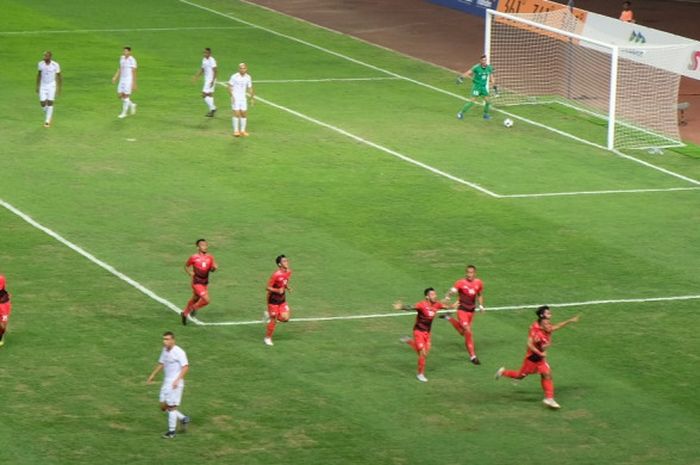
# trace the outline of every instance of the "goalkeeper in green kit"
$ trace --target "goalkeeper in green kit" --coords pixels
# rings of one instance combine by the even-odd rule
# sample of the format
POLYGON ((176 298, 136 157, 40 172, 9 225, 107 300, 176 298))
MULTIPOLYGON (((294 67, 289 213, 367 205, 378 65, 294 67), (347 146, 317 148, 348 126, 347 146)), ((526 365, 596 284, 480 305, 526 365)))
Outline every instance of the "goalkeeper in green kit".
POLYGON ((463 119, 464 113, 470 109, 477 101, 478 97, 483 97, 484 101, 484 110, 483 117, 486 121, 491 119, 489 112, 490 107, 489 88, 491 85, 496 93, 497 91, 493 74, 493 68, 488 64, 486 55, 482 55, 479 63, 475 65, 467 71, 458 76, 457 83, 460 84, 464 82, 464 78, 467 77, 472 79, 471 99, 467 102, 457 114, 457 119, 463 119))

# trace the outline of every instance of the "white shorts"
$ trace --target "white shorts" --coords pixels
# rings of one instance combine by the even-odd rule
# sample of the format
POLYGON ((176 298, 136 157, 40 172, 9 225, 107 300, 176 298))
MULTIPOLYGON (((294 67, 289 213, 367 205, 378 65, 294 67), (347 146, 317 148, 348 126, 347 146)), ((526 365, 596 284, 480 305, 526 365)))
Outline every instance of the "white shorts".
POLYGON ((120 80, 118 85, 117 92, 117 93, 130 95, 132 91, 132 80, 124 81, 120 80))
POLYGON ((56 90, 56 83, 53 84, 41 85, 39 91, 39 99, 41 102, 46 101, 51 101, 55 100, 56 90))
POLYGON ((232 96, 231 103, 232 110, 237 111, 247 111, 248 107, 247 98, 243 97, 244 98, 235 98, 235 100, 232 96))
POLYGON ((162 385, 160 392, 159 401, 164 403, 169 406, 178 406, 180 405, 184 388, 184 383, 181 379, 177 389, 172 389, 172 381, 167 382, 162 385))
POLYGON ((209 83, 212 81, 207 81, 205 80, 202 90, 203 93, 214 93, 216 85, 216 80, 214 80, 213 85, 209 86, 209 83))

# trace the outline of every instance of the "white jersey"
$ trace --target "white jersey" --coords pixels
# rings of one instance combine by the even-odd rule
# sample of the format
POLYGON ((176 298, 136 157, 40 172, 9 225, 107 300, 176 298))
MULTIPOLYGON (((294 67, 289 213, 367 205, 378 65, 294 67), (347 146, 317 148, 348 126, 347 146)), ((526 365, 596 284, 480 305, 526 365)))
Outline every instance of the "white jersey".
POLYGON ((56 75, 61 72, 60 66, 56 61, 51 61, 48 64, 43 60, 38 63, 38 70, 41 74, 40 82, 41 86, 54 85, 56 84, 56 75))
POLYGON ((246 99, 246 91, 252 88, 252 77, 248 74, 242 75, 239 73, 234 73, 231 77, 228 83, 229 87, 232 89, 232 93, 234 100, 241 101, 246 99))
POLYGON ((120 81, 131 81, 133 76, 132 70, 137 69, 137 62, 133 56, 126 57, 123 54, 120 58, 120 81))
POLYGON ((186 352, 178 346, 176 345, 169 351, 164 347, 158 362, 164 365, 164 379, 163 384, 165 385, 174 381, 178 376, 183 368, 189 365, 186 352))
POLYGON ((204 78, 205 84, 210 83, 214 78, 214 71, 217 67, 217 63, 213 56, 208 58, 203 58, 201 67, 203 71, 204 78))

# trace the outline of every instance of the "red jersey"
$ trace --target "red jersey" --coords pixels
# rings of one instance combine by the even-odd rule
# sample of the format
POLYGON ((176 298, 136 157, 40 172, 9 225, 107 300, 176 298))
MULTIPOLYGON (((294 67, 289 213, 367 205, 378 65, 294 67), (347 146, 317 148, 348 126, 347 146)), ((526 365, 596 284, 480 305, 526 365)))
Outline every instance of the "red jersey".
POLYGON ((0 304, 6 304, 10 302, 10 294, 6 291, 5 287, 6 285, 6 279, 4 275, 0 275, 0 304))
POLYGON ((445 308, 443 304, 439 302, 432 303, 427 300, 422 300, 414 306, 417 312, 416 321, 414 327, 414 331, 419 331, 430 332, 433 320, 436 315, 438 310, 445 308))
POLYGON ((280 288, 285 290, 285 292, 281 294, 274 292, 267 291, 267 300, 268 304, 278 305, 286 302, 286 290, 292 271, 290 270, 284 271, 281 269, 276 270, 268 280, 267 287, 270 287, 280 289, 280 288))
POLYGON ((191 256, 186 262, 186 266, 192 266, 194 274, 192 277, 192 284, 201 284, 206 285, 208 284, 209 274, 212 270, 217 268, 217 266, 213 256, 206 254, 197 253, 191 256))
POLYGON ((459 309, 466 311, 474 311, 476 307, 476 298, 483 290, 483 282, 479 279, 468 280, 464 278, 457 281, 452 287, 457 290, 459 294, 459 309))
MULTIPOLYGON (((551 344, 551 333, 547 333, 543 331, 538 322, 534 322, 530 327, 528 337, 532 339, 535 346, 540 351, 545 351, 547 347, 551 344)), ((528 345, 526 356, 528 360, 535 362, 541 361, 544 358, 533 352, 528 345)))

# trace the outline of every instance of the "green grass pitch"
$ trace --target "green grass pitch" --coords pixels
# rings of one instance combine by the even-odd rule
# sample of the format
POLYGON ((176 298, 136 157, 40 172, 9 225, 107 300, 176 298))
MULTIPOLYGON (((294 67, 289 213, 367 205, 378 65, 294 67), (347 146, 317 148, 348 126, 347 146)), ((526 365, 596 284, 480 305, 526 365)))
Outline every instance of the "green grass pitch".
MULTIPOLYGON (((238 1, 199 0, 203 6, 353 58, 356 62, 176 0, 77 1, 0 0, 0 198, 180 307, 190 292, 182 266, 198 237, 206 237, 221 269, 212 277, 212 304, 199 314, 205 322, 251 321, 263 316, 265 282, 279 253, 289 255, 293 270, 292 317, 327 317, 390 313, 393 300, 418 301, 427 285, 444 293, 470 262, 478 265, 488 307, 700 294, 700 193, 697 184, 517 120, 512 130, 503 128, 501 113, 485 123, 475 107, 462 123, 454 118, 467 88, 456 88, 448 71, 238 1), (224 89, 217 90, 218 117, 206 120, 200 82, 192 83, 204 47, 212 47, 222 82, 245 60, 255 81, 332 80, 320 82, 257 82, 256 90, 261 100, 249 112, 249 139, 233 139, 224 89), (53 128, 45 129, 34 90, 37 63, 48 48, 63 68, 64 90, 56 104, 53 128), (130 44, 139 63, 138 115, 119 121, 120 104, 110 81, 123 45, 130 44), (494 197, 399 159, 383 150, 283 110, 289 109, 493 192, 494 197), (338 82, 331 79, 392 77, 362 62, 433 87, 401 79, 338 82), (590 195, 582 192, 653 190, 590 195), (508 197, 552 193, 574 195, 508 197)), ((475 321, 475 345, 484 365, 468 366, 462 340, 447 323, 436 320, 425 385, 415 381, 416 354, 397 340, 411 331, 412 317, 296 322, 279 327, 272 350, 262 344, 263 325, 181 327, 177 315, 4 209, 0 209, 0 272, 7 274, 14 305, 6 346, 0 350, 0 461, 9 464, 392 464, 697 464, 700 438, 698 299, 554 309, 557 320, 581 313, 581 322, 556 334, 550 354, 560 412, 544 409, 536 377, 515 384, 492 379, 498 366, 518 367, 521 361, 532 310, 486 312, 475 321), (167 423, 157 407, 158 386, 144 383, 159 354, 161 332, 173 329, 192 364, 181 409, 194 418, 189 432, 167 442, 159 438, 167 423)), ((692 179, 700 178, 697 146, 660 154, 630 153, 638 159, 692 179)), ((601 127, 575 115, 529 107, 527 117, 594 139, 601 127)))

